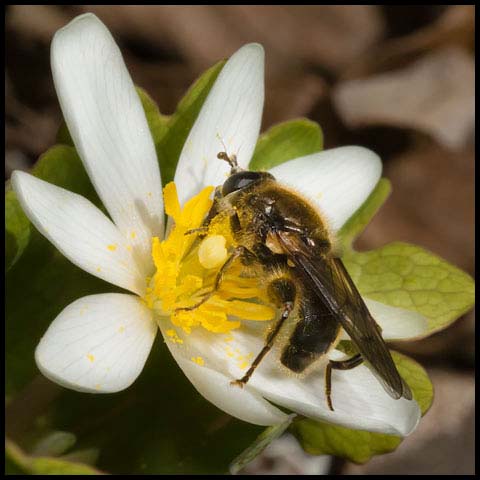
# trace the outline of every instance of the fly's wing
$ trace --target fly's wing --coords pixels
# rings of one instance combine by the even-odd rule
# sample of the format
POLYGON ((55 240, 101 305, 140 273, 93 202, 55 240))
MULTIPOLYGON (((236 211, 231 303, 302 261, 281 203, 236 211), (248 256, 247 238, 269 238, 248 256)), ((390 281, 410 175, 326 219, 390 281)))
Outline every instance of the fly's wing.
POLYGON ((407 399, 412 399, 412 394, 408 386, 399 375, 390 353, 381 335, 381 330, 371 315, 362 298, 340 259, 336 258, 312 258, 311 253, 299 234, 279 231, 276 235, 279 242, 306 281, 310 283, 353 341, 364 359, 372 366, 377 378, 391 397, 398 399, 402 396, 407 399))

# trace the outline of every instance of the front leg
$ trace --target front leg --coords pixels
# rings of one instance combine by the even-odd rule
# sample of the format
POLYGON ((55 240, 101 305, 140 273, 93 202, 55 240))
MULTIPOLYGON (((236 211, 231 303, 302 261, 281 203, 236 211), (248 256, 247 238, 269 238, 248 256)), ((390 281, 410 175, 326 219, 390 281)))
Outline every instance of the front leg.
POLYGON ((213 203, 207 215, 202 223, 200 227, 188 230, 184 233, 187 235, 198 233, 201 238, 205 237, 208 233, 209 227, 212 220, 217 216, 222 213, 229 215, 231 228, 235 232, 237 227, 240 227, 238 216, 236 210, 221 205, 221 200, 223 197, 221 191, 222 186, 217 186, 215 189, 213 203))
POLYGON ((286 322, 294 308, 297 293, 295 284, 290 277, 286 275, 272 281, 268 286, 269 295, 272 300, 277 306, 282 308, 282 312, 279 319, 267 337, 264 346, 252 363, 250 367, 243 377, 229 383, 232 385, 242 387, 247 383, 257 367, 272 347, 276 338, 285 322, 286 322))
POLYGON ((215 189, 214 197, 212 206, 202 224, 202 228, 208 228, 209 225, 213 218, 219 214, 221 210, 220 205, 220 201, 222 197, 221 186, 217 186, 215 189))
POLYGON ((247 249, 246 247, 242 246, 237 246, 233 251, 222 266, 217 274, 214 285, 211 291, 204 295, 201 301, 192 306, 186 307, 177 308, 174 312, 181 311, 189 311, 194 310, 207 301, 219 288, 222 280, 226 272, 230 267, 235 260, 242 257, 245 263, 250 263, 256 258, 254 254, 247 249))
POLYGON ((342 361, 336 361, 330 360, 326 367, 325 374, 325 394, 327 402, 328 408, 332 411, 334 411, 331 395, 332 391, 331 386, 331 373, 332 369, 343 370, 347 370, 352 369, 359 365, 363 362, 363 357, 359 354, 357 354, 352 357, 346 360, 342 361))

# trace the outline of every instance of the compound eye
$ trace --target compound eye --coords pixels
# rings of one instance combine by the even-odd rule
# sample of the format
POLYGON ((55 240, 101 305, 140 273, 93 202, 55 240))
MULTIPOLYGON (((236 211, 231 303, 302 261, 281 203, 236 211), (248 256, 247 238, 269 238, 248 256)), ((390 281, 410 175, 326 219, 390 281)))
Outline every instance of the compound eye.
POLYGON ((231 193, 245 188, 258 181, 262 178, 262 174, 258 172, 248 171, 244 171, 232 175, 227 179, 223 185, 222 190, 222 194, 225 196, 231 193))

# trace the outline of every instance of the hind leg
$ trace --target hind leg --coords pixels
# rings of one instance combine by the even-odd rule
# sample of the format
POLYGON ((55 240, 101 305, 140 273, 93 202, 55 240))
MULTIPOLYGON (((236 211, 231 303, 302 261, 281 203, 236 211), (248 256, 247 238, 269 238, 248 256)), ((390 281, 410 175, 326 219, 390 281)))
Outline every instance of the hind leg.
POLYGON ((296 296, 294 283, 289 279, 285 278, 281 278, 275 280, 267 287, 271 297, 275 299, 277 303, 282 306, 282 312, 280 317, 274 327, 268 335, 264 346, 252 363, 250 367, 243 377, 230 383, 233 385, 239 386, 241 387, 248 382, 251 376, 262 360, 272 347, 274 341, 281 329, 283 325, 288 318, 294 307, 295 296, 296 296))
POLYGON ((328 406, 331 411, 335 411, 334 410, 331 397, 331 373, 332 369, 345 370, 349 370, 354 368, 362 363, 363 359, 361 355, 357 354, 349 359, 342 361, 336 361, 330 360, 326 367, 325 374, 325 392, 328 406))

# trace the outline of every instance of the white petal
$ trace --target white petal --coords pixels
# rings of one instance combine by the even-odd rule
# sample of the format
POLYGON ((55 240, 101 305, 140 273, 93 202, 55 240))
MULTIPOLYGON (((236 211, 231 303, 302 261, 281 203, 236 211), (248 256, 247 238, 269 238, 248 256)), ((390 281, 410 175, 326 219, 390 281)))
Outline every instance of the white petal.
POLYGON ((332 371, 332 399, 335 410, 333 413, 327 408, 324 391, 324 378, 323 369, 317 372, 312 372, 304 378, 290 379, 284 373, 283 378, 275 374, 275 370, 262 369, 254 380, 252 375, 252 387, 275 403, 311 418, 341 425, 349 428, 405 436, 412 432, 417 425, 421 415, 417 402, 404 399, 394 400, 386 393, 367 367, 362 365, 348 371, 332 371))
POLYGON ((411 339, 422 336, 428 332, 428 322, 426 318, 419 313, 400 308, 390 306, 364 297, 364 301, 373 317, 382 329, 382 335, 385 340, 394 340, 411 339))
POLYGON ((52 43, 51 60, 53 76, 62 111, 75 145, 96 190, 114 222, 138 252, 145 270, 152 266, 150 247, 152 234, 159 236, 163 235, 163 204, 160 174, 153 142, 142 106, 119 50, 107 28, 93 14, 86 14, 78 17, 56 33, 52 43))
POLYGON ((247 44, 235 53, 224 66, 209 94, 184 145, 178 164, 175 177, 181 203, 195 194, 205 186, 223 184, 229 172, 229 168, 226 162, 217 159, 217 154, 226 149, 229 155, 236 154, 239 165, 246 167, 251 159, 259 134, 264 98, 264 50, 260 44, 247 44))
POLYGON ((225 412, 242 420, 251 423, 264 426, 277 424, 286 421, 288 416, 265 400, 260 395, 252 393, 249 389, 234 388, 230 384, 230 379, 224 375, 214 370, 197 364, 173 352, 179 350, 175 348, 171 350, 180 367, 201 395, 225 412))
POLYGON ((266 426, 284 422, 288 416, 264 399, 257 393, 247 388, 242 389, 229 385, 232 378, 215 369, 213 362, 201 366, 194 362, 193 358, 201 357, 203 360, 202 351, 190 344, 188 337, 178 330, 178 337, 183 339, 185 343, 172 342, 172 338, 165 333, 171 328, 168 320, 164 319, 161 325, 161 330, 171 354, 185 374, 200 394, 220 409, 233 416, 250 423, 266 426))
POLYGON ((77 300, 65 308, 52 323, 38 345, 35 356, 38 367, 45 376, 55 382, 74 390, 95 393, 110 393, 122 390, 131 385, 141 372, 151 349, 157 330, 151 311, 135 296, 123 294, 101 294, 84 297, 77 300))
MULTIPOLYGON (((324 362, 320 361, 307 375, 299 376, 295 375, 280 364, 278 345, 262 361, 243 390, 257 393, 276 404, 308 417, 323 421, 334 423, 350 428, 401 435, 408 435, 416 426, 420 417, 420 411, 416 402, 403 399, 395 400, 389 396, 367 367, 361 365, 349 371, 334 371, 332 377, 332 395, 335 411, 331 412, 327 406, 324 390, 324 362)), ((254 322, 245 322, 241 329, 232 332, 233 340, 226 342, 226 336, 194 329, 191 334, 180 336, 185 343, 178 350, 177 357, 181 355, 185 358, 200 356, 205 360, 205 366, 217 370, 226 377, 224 387, 230 380, 241 378, 262 347, 264 335, 261 330, 266 327, 254 322)))
MULTIPOLYGON (((388 305, 363 297, 366 305, 375 320, 382 329, 382 337, 386 340, 403 340, 421 338, 429 332, 428 319, 419 313, 404 309, 388 305)), ((340 339, 350 339, 346 332, 342 331, 340 339)), ((332 360, 338 359, 329 354, 332 360)))
POLYGON ((270 172, 281 182, 294 188, 312 201, 326 217, 331 228, 336 232, 363 203, 374 189, 380 178, 382 167, 380 158, 373 152, 363 147, 347 146, 324 151, 295 159, 284 163, 271 169, 270 172))
POLYGON ((16 193, 23 210, 38 230, 65 256, 73 263, 87 272, 113 284, 139 294, 144 294, 146 277, 140 273, 128 245, 127 241, 114 224, 96 207, 84 197, 44 181, 24 172, 14 171, 11 178, 11 184, 16 193))

